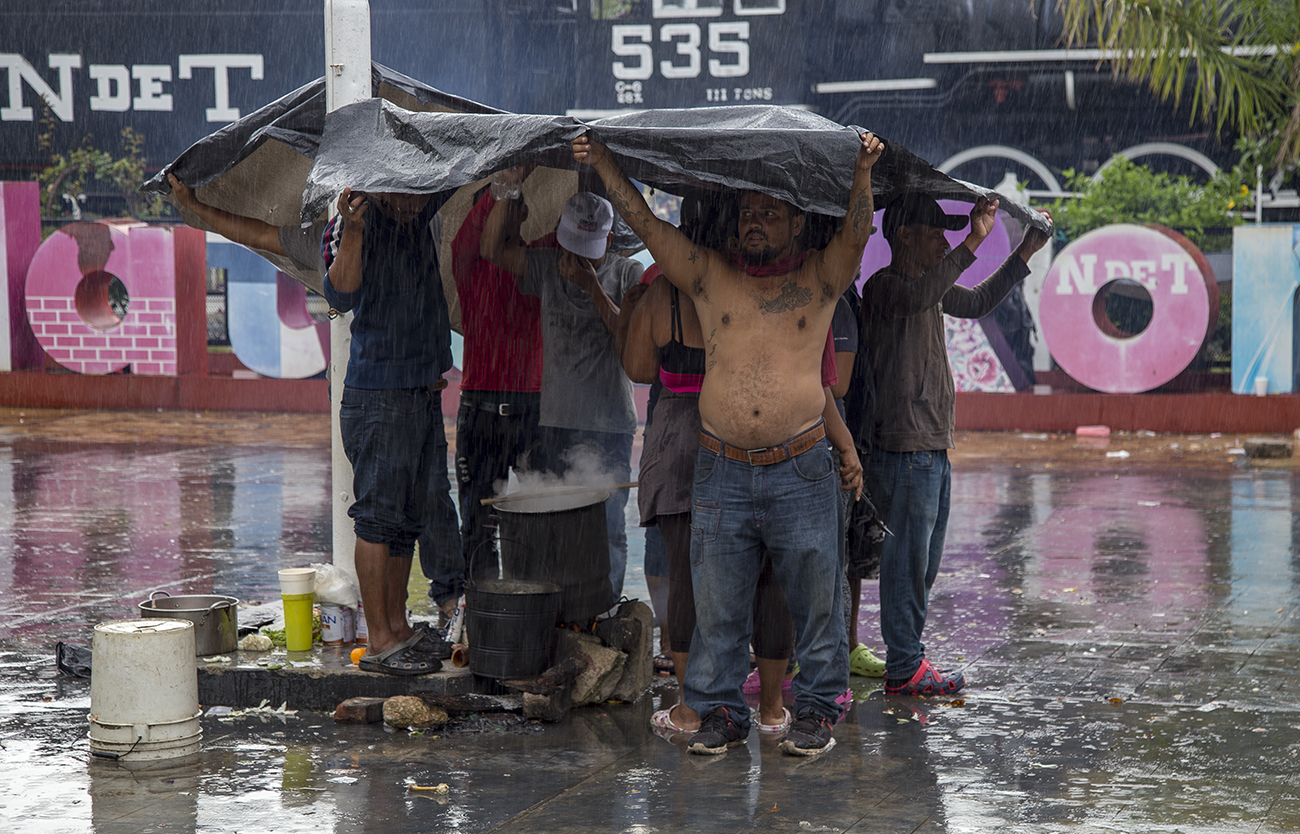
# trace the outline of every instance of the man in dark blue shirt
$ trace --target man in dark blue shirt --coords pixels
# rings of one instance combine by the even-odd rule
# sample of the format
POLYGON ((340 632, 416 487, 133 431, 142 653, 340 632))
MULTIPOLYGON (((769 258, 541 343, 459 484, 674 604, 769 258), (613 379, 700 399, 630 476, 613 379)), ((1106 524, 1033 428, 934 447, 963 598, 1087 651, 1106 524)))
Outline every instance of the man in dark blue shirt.
POLYGON ((447 473, 447 446, 441 407, 442 374, 452 367, 449 316, 438 267, 437 240, 430 225, 443 200, 426 195, 391 193, 359 194, 345 188, 338 201, 339 214, 326 227, 322 248, 327 271, 323 293, 335 311, 353 311, 351 350, 340 412, 340 429, 345 452, 354 469, 354 502, 349 511, 356 533, 355 563, 369 632, 367 651, 359 663, 362 669, 400 675, 424 674, 441 669, 440 657, 449 655, 449 647, 432 632, 407 624, 405 605, 414 544, 427 523, 445 527, 459 551, 459 531, 447 473))

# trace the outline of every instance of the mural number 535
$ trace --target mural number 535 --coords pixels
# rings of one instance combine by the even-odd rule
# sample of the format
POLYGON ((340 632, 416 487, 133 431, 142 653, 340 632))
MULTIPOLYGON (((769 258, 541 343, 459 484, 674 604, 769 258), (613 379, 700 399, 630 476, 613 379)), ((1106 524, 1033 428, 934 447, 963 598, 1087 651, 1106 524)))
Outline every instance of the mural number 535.
MULTIPOLYGON (((657 65, 660 76, 666 79, 692 79, 700 76, 704 62, 702 55, 702 29, 699 23, 670 23, 659 26, 657 43, 665 45, 660 51, 669 55, 655 62, 655 31, 651 24, 615 25, 611 27, 612 53, 619 58, 632 60, 616 60, 611 64, 614 79, 625 81, 647 80, 653 77, 657 65)), ((726 21, 707 24, 708 49, 710 56, 707 61, 708 75, 714 78, 737 78, 747 76, 750 70, 749 21, 726 21)))

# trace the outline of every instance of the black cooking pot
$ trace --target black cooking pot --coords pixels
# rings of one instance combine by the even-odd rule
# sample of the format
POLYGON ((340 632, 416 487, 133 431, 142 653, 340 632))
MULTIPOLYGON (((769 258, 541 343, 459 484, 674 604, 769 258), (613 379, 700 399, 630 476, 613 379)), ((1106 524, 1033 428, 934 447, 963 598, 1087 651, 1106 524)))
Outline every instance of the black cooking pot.
POLYGON ((604 504, 611 494, 606 490, 591 489, 552 496, 533 496, 499 501, 494 508, 499 518, 501 574, 504 578, 552 582, 562 589, 557 622, 585 624, 613 606, 614 596, 609 580, 610 562, 604 504))

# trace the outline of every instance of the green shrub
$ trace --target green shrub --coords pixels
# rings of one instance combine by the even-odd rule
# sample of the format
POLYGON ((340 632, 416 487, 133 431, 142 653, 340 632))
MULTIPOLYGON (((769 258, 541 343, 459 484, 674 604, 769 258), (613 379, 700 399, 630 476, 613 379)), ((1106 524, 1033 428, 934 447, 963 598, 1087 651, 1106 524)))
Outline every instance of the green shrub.
POLYGON ((1187 177, 1155 172, 1143 165, 1116 155, 1097 178, 1072 170, 1063 171, 1067 189, 1081 196, 1056 200, 1050 207, 1057 228, 1072 240, 1091 230, 1118 223, 1155 224, 1170 227, 1184 234, 1203 251, 1226 249, 1231 245, 1231 235, 1226 228, 1243 222, 1235 211, 1250 192, 1245 186, 1234 182, 1230 174, 1220 172, 1207 183, 1198 183, 1187 177))

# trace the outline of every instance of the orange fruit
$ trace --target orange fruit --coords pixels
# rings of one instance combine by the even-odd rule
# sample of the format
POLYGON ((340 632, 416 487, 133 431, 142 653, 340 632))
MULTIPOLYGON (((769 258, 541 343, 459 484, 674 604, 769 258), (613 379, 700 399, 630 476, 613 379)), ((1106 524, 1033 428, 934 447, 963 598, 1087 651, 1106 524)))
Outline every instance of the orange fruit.
POLYGON ((366 649, 363 647, 353 649, 350 655, 351 662, 355 665, 359 665, 359 661, 365 653, 366 649))

